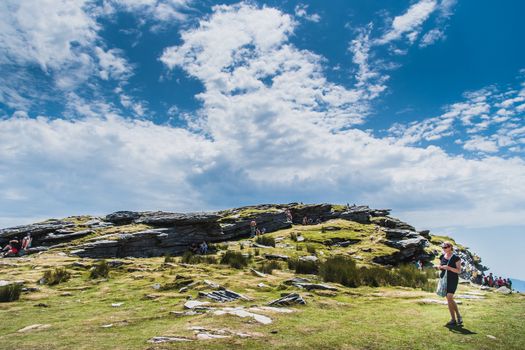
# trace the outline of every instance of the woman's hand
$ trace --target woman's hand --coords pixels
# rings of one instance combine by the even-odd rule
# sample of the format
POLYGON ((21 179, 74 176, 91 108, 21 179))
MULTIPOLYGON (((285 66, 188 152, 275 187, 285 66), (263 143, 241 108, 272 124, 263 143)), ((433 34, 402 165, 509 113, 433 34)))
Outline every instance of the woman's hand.
POLYGON ((445 265, 440 265, 439 268, 441 270, 448 270, 449 266, 445 265))

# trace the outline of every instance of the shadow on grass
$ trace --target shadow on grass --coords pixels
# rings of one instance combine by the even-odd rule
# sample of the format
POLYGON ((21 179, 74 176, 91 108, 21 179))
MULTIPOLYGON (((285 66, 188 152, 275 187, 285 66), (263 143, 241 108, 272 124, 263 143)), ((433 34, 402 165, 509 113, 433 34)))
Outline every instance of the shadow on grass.
POLYGON ((458 334, 469 335, 478 334, 466 328, 465 328, 461 325, 458 325, 454 326, 444 326, 450 330, 448 331, 458 334))

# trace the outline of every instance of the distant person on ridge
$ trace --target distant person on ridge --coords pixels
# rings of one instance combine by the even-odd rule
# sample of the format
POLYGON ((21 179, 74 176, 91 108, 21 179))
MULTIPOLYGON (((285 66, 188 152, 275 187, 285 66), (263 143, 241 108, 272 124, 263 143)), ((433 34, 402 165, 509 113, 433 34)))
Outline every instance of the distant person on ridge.
POLYGON ((447 241, 441 245, 444 253, 439 258, 441 263, 438 268, 442 270, 439 278, 443 278, 447 273, 447 292, 446 297, 451 318, 451 320, 445 325, 450 326, 462 325, 463 321, 458 309, 458 307, 454 299, 454 294, 457 288, 459 280, 459 275, 461 271, 461 259, 453 253, 453 245, 447 241))
POLYGON ((250 223, 250 230, 251 228, 250 238, 251 238, 255 237, 257 228, 257 224, 255 220, 252 220, 250 223))

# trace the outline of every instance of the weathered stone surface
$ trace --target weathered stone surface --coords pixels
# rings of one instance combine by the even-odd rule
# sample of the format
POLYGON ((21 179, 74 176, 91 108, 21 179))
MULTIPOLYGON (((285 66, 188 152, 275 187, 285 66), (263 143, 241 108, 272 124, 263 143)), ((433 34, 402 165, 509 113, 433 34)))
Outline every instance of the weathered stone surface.
POLYGON ((292 293, 280 298, 273 301, 268 304, 270 306, 288 306, 297 304, 306 305, 306 301, 298 294, 296 293, 292 293))
POLYGON ((325 284, 305 283, 294 283, 295 286, 301 288, 308 290, 308 291, 313 290, 324 290, 337 291, 338 289, 334 287, 325 284))
POLYGON ((140 217, 140 213, 139 212, 129 211, 118 211, 107 215, 104 220, 112 223, 116 225, 123 225, 132 223, 134 220, 139 218, 140 217))
POLYGON ((508 288, 504 286, 498 288, 497 287, 496 292, 503 294, 506 294, 507 295, 512 293, 512 291, 508 288))
POLYGON ((57 230, 72 227, 75 225, 70 222, 58 220, 49 220, 45 222, 13 227, 10 228, 0 229, 0 240, 6 241, 12 238, 16 237, 21 238, 27 234, 31 234, 34 240, 38 241, 39 237, 57 230))
POLYGON ((289 258, 289 256, 277 254, 266 254, 263 256, 267 259, 272 260, 283 260, 287 261, 289 258))
POLYGON ((83 230, 75 232, 76 231, 67 231, 57 230, 56 232, 47 234, 39 239, 40 244, 48 245, 55 244, 58 242, 70 241, 74 239, 80 238, 91 234, 95 231, 91 230, 83 230))
POLYGON ((407 223, 400 220, 399 219, 387 216, 383 216, 385 217, 379 217, 375 219, 374 218, 374 223, 378 224, 378 225, 386 228, 406 230, 415 231, 415 228, 411 225, 407 224, 407 223))
POLYGON ((215 213, 197 212, 199 213, 182 213, 160 212, 143 212, 135 221, 135 223, 141 223, 156 226, 168 227, 174 225, 186 225, 216 222, 221 217, 215 213))
POLYGON ((272 323, 272 319, 266 316, 250 312, 241 307, 237 307, 233 308, 223 308, 212 312, 216 315, 221 315, 228 314, 237 316, 243 318, 248 317, 252 318, 259 323, 267 325, 272 323))
POLYGON ((206 297, 218 302, 229 302, 234 301, 239 299, 247 301, 252 300, 238 293, 234 292, 230 290, 224 289, 225 290, 220 290, 209 292, 204 292, 200 291, 198 296, 206 297))
POLYGON ((17 332, 20 333, 25 333, 34 331, 38 331, 47 329, 51 327, 51 325, 49 324, 32 324, 34 325, 30 325, 18 330, 17 332))

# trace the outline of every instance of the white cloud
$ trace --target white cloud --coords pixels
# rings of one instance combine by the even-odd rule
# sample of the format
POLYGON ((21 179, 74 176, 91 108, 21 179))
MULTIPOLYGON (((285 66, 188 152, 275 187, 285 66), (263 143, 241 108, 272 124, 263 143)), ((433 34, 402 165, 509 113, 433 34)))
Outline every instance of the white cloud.
POLYGON ((110 76, 114 79, 128 78, 131 73, 131 68, 125 59, 122 57, 123 53, 121 50, 115 49, 111 49, 106 51, 99 47, 96 47, 95 50, 99 63, 99 74, 102 80, 108 80, 110 76))
POLYGON ((310 14, 308 12, 308 5, 304 4, 298 4, 295 8, 294 10, 297 17, 303 18, 309 21, 318 23, 322 19, 320 15, 316 13, 310 14))
POLYGON ((463 148, 469 151, 480 151, 489 153, 493 153, 498 151, 498 147, 495 141, 479 136, 476 136, 464 142, 463 148))
MULTIPOLYGON (((495 87, 489 87, 464 94, 465 100, 446 107, 445 111, 442 115, 413 122, 407 125, 395 124, 390 130, 391 139, 398 144, 410 145, 417 144, 422 141, 435 141, 448 136, 465 134, 464 149, 470 151, 478 151, 490 153, 496 152, 502 148, 508 148, 516 144, 517 140, 521 136, 520 129, 524 125, 523 112, 518 104, 521 100, 525 90, 517 90, 511 89, 501 92, 495 87)), ((513 148, 514 153, 520 150, 513 148)))
POLYGON ((437 1, 433 0, 421 0, 409 7, 409 9, 404 14, 394 18, 391 28, 384 34, 382 38, 376 40, 378 44, 384 44, 400 39, 404 34, 408 38, 410 42, 414 42, 421 30, 421 26, 427 19, 437 8, 437 1))
POLYGON ((183 21, 187 19, 187 11, 190 10, 190 6, 193 1, 191 0, 110 0, 109 4, 110 4, 119 9, 136 13, 142 16, 146 15, 148 19, 168 23, 172 21, 183 21))
POLYGON ((431 45, 440 40, 441 40, 445 37, 445 33, 441 29, 437 29, 435 28, 424 34, 420 42, 419 46, 421 47, 425 47, 431 45))

